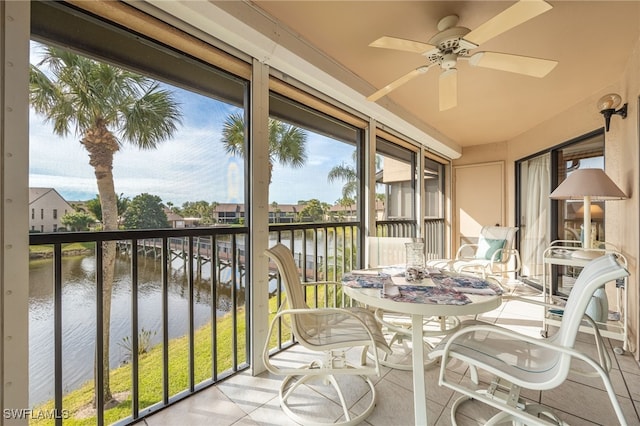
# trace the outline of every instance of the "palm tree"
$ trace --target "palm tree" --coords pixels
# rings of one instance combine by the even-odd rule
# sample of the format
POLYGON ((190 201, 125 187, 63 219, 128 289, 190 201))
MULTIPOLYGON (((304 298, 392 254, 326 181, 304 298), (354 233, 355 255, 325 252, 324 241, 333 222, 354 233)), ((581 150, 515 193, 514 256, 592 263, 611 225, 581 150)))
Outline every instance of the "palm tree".
POLYGON ((327 178, 329 183, 337 181, 343 181, 345 182, 342 189, 342 193, 343 199, 352 199, 357 195, 358 187, 358 179, 357 172, 354 167, 343 163, 335 166, 329 171, 327 178))
MULTIPOLYGON (((284 166, 290 166, 294 168, 302 167, 305 163, 307 158, 306 147, 306 142, 307 136, 305 131, 298 127, 269 118, 269 183, 271 183, 273 164, 277 162, 284 166)), ((223 125, 222 140, 226 153, 244 158, 246 154, 245 137, 245 125, 243 116, 241 112, 229 114, 223 125)))
MULTIPOLYGON (((65 136, 72 132, 80 138, 80 142, 88 152, 90 165, 94 167, 101 207, 103 230, 118 230, 118 200, 115 190, 112 170, 113 158, 123 142, 130 143, 142 149, 154 149, 161 142, 172 136, 181 120, 180 109, 169 91, 161 89, 158 83, 141 75, 84 57, 63 49, 45 46, 42 61, 30 68, 30 103, 37 113, 43 115, 46 121, 52 123, 55 134, 65 136)), ((115 258, 115 242, 103 243, 103 321, 104 327, 103 362, 104 386, 102 390, 96 389, 94 404, 97 400, 98 392, 101 391, 106 405, 113 402, 109 384, 109 341, 111 300, 115 258)))
MULTIPOLYGON (((345 182, 342 189, 342 197, 344 200, 353 199, 357 196, 358 190, 358 175, 355 166, 357 158, 357 150, 352 153, 353 165, 342 163, 333 167, 329 172, 327 178, 328 182, 331 183, 338 181, 343 181, 345 182)), ((380 156, 376 155, 375 159, 376 171, 380 169, 382 161, 380 156)))

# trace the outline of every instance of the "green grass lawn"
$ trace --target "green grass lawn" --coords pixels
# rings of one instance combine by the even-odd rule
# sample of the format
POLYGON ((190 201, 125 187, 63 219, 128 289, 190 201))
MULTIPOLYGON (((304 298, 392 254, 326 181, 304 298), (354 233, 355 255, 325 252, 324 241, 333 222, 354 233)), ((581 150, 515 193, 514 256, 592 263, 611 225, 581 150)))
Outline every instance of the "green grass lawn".
MULTIPOLYGON (((63 254, 71 252, 84 251, 91 251, 95 250, 95 243, 89 242, 80 242, 76 243, 65 244, 62 248, 62 252, 63 254)), ((30 255, 49 255, 53 253, 53 245, 29 245, 29 251, 30 255)))
MULTIPOLYGON (((163 360, 162 345, 157 345, 139 357, 139 410, 162 401, 162 370, 163 360)), ((66 394, 63 399, 64 420, 64 425, 94 425, 96 421, 95 411, 91 409, 94 393, 93 379, 80 388, 66 394)), ((116 407, 106 410, 104 414, 105 424, 110 424, 130 416, 132 408, 131 390, 132 386, 132 372, 131 365, 127 364, 111 371, 110 380, 112 394, 121 402, 116 407)), ((171 396, 188 389, 189 343, 187 335, 170 341, 169 346, 169 395, 171 396)), ((212 378, 211 322, 195 330, 194 343, 195 384, 212 378)), ((222 373, 232 368, 233 327, 231 314, 217 319, 216 341, 217 355, 217 373, 222 373)), ((245 313, 242 308, 238 313, 237 347, 238 364, 246 362, 245 313)), ((53 400, 34 408, 34 412, 52 412, 54 405, 53 400)), ((54 424, 53 419, 34 419, 29 424, 47 425, 54 424)), ((270 298, 270 320, 277 310, 276 299, 270 298)), ((287 328, 283 333, 283 341, 291 339, 287 328)), ((276 337, 273 335, 271 347, 275 347, 276 337)))
MULTIPOLYGON (((139 411, 162 400, 163 379, 162 375, 163 357, 162 345, 156 345, 146 353, 139 356, 139 411)), ((94 387, 92 379, 81 387, 66 394, 63 398, 64 425, 95 425, 96 416, 92 406, 94 395, 94 387)), ((132 408, 132 369, 129 363, 110 371, 110 385, 112 393, 121 403, 103 413, 105 424, 110 424, 130 416, 132 408)), ((172 339, 169 343, 169 397, 188 389, 189 365, 189 343, 188 336, 172 339)), ((212 377, 212 347, 211 322, 196 330, 194 337, 194 375, 196 384, 212 377)), ((229 314, 216 320, 216 332, 217 371, 218 375, 232 368, 233 340, 233 317, 229 314)), ((237 348, 238 364, 246 363, 246 326, 244 309, 239 309, 237 317, 237 348)), ((307 287, 307 300, 325 301, 325 296, 330 300, 340 301, 340 292, 334 298, 333 287, 318 286, 316 293, 313 287, 307 287)), ((46 403, 34 408, 34 412, 53 412, 54 404, 52 399, 46 403)), ((269 322, 277 311, 277 301, 275 296, 269 300, 269 322)), ((46 425, 54 424, 54 420, 31 418, 30 424, 46 425)), ((290 341, 291 335, 289 327, 283 324, 282 335, 282 342, 290 341)), ((269 347, 274 349, 277 344, 277 331, 274 331, 269 347)), ((315 306, 315 302, 310 302, 309 306, 315 306)))

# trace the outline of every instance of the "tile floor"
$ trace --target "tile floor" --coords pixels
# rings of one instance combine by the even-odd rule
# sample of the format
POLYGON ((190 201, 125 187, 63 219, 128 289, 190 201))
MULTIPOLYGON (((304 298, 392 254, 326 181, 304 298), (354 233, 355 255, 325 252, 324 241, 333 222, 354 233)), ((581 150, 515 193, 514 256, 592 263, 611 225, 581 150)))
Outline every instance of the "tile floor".
MULTIPOLYGON (((214 387, 205 390, 141 421, 149 426, 166 425, 280 425, 291 425, 296 424, 283 413, 279 405, 278 390, 282 377, 267 373, 255 377, 243 372, 214 387)), ((600 378, 590 378, 572 374, 564 384, 555 390, 546 392, 522 391, 523 396, 551 407, 562 420, 572 425, 614 425, 618 423, 600 378)), ((375 379, 378 401, 373 412, 363 424, 376 426, 403 425, 414 425, 413 400, 411 372, 384 367, 380 378, 375 379)), ((629 354, 616 355, 612 349, 621 344, 618 340, 607 340, 607 346, 613 361, 611 376, 615 390, 629 425, 640 425, 640 367, 629 354)), ((534 336, 539 336, 541 324, 541 307, 510 299, 497 309, 482 316, 483 320, 497 323, 534 336)), ((431 368, 426 372, 428 425, 450 425, 451 406, 456 397, 453 392, 437 385, 438 368, 431 368)), ((459 425, 482 425, 496 411, 478 402, 465 402, 459 409, 456 419, 459 425)), ((296 346, 278 355, 279 361, 287 363, 309 358, 310 354, 303 348, 296 346)), ((540 295, 529 287, 516 285, 516 294, 539 300, 540 295)), ((584 333, 579 338, 579 347, 585 351, 593 351, 593 337, 584 333)), ((303 405, 323 414, 336 412, 332 403, 314 407, 311 400, 303 405)), ((358 406, 358 397, 365 393, 350 388, 346 395, 358 406)), ((454 367, 454 374, 459 374, 462 380, 468 380, 468 374, 463 376, 464 370, 454 367)), ((349 354, 355 358, 359 354, 349 354)))

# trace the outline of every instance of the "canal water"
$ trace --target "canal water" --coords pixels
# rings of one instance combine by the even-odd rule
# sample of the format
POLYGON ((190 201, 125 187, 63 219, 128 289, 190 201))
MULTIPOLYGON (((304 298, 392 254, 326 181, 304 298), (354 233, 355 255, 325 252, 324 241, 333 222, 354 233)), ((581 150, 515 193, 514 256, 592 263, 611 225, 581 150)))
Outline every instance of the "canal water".
MULTIPOLYGON (((66 393, 93 379, 96 327, 95 256, 82 256, 62 257, 62 360, 63 392, 66 393)), ((29 292, 29 399, 31 408, 54 397, 54 338, 53 261, 48 259, 30 261, 29 292)), ((131 293, 131 267, 128 256, 121 256, 117 258, 112 300, 110 365, 112 369, 127 361, 128 352, 123 345, 123 339, 131 337, 131 293)), ((162 320, 161 262, 153 258, 139 257, 138 286, 139 331, 145 330, 150 333, 152 345, 161 342, 162 320)), ((168 292, 169 338, 182 336, 188 333, 188 286, 183 259, 175 259, 170 270, 168 292)), ((199 274, 195 274, 194 299, 195 328, 211 321, 211 263, 206 263, 199 274)), ((223 315, 231 309, 230 289, 219 284, 216 305, 216 315, 223 315)), ((231 279, 230 269, 221 271, 222 281, 231 279)), ((239 305, 245 302, 241 291, 239 305)))

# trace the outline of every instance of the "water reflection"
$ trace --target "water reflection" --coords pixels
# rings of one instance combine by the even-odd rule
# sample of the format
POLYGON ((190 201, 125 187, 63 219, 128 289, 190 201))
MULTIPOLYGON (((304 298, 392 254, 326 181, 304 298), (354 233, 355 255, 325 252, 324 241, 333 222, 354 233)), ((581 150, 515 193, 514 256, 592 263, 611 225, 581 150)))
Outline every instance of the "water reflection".
MULTIPOLYGON (((63 391, 68 392, 92 379, 96 328, 95 258, 91 255, 64 257, 62 261, 62 331, 63 391)), ((31 407, 54 397, 54 341, 53 260, 46 259, 30 261, 29 296, 29 331, 30 403, 31 407)), ((117 257, 112 299, 110 364, 113 369, 126 360, 128 353, 120 344, 124 338, 131 335, 132 285, 130 259, 125 256, 117 257)), ((155 258, 139 257, 138 290, 139 330, 151 331, 152 345, 161 342, 162 319, 161 262, 155 258)), ((183 259, 174 259, 169 271, 167 292, 168 298, 169 338, 185 335, 189 328, 188 276, 183 259)), ((212 284, 212 271, 210 261, 194 271, 194 324, 196 328, 211 320, 212 284)), ((224 282, 230 282, 231 272, 228 268, 220 271, 221 282, 216 289, 216 316, 224 315, 232 307, 230 289, 224 282)), ((240 289, 237 296, 239 307, 244 304, 244 289, 240 289)))

